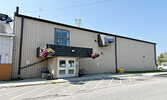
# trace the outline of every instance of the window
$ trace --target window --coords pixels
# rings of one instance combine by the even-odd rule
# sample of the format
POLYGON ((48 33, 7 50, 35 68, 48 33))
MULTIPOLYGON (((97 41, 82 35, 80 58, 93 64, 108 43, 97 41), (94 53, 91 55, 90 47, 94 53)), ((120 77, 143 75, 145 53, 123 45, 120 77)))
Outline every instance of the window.
POLYGON ((69 67, 74 67, 74 60, 69 60, 69 67))
POLYGON ((163 64, 163 66, 167 66, 167 64, 163 64))
POLYGON ((74 74, 74 70, 73 69, 69 69, 71 70, 68 70, 68 74, 74 74))
POLYGON ((0 56, 0 65, 1 63, 1 54, 0 56))
POLYGON ((58 45, 69 46, 69 31, 60 29, 57 29, 56 27, 55 32, 55 45, 58 45))
POLYGON ((59 70, 59 75, 65 75, 65 70, 59 70))
POLYGON ((66 67, 66 61, 64 60, 60 60, 59 62, 59 66, 62 67, 66 67))

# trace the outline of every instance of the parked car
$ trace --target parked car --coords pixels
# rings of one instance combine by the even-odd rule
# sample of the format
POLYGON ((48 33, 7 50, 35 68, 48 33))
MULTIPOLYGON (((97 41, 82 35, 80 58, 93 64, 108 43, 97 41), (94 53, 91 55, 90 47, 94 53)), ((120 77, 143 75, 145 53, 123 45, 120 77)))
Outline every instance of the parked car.
POLYGON ((161 70, 167 69, 167 63, 162 63, 161 66, 158 66, 158 69, 161 70))

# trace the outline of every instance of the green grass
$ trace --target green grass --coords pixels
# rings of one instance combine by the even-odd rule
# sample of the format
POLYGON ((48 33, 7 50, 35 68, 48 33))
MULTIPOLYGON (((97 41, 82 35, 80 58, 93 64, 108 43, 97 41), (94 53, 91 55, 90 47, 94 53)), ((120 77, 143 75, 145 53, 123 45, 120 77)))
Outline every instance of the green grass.
POLYGON ((52 82, 52 84, 56 84, 56 82, 52 82))
POLYGON ((151 71, 128 71, 124 73, 149 73, 162 72, 167 72, 167 71, 159 70, 155 70, 151 71))
POLYGON ((8 80, 2 80, 5 81, 19 81, 24 80, 22 78, 18 79, 20 78, 16 79, 8 80))

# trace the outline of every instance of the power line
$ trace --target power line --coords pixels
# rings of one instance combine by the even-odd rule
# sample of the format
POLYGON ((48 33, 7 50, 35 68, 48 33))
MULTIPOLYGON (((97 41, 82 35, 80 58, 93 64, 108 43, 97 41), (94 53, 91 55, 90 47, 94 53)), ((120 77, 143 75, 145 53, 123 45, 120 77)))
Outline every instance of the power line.
MULTIPOLYGON (((64 7, 55 9, 46 9, 42 11, 54 11, 66 9, 75 8, 85 6, 97 4, 111 1, 113 0, 100 0, 102 1, 97 1, 83 4, 71 6, 64 7)), ((27 13, 35 13, 40 11, 38 10, 30 12, 24 12, 27 13)))
POLYGON ((55 9, 47 9, 50 10, 59 10, 72 8, 80 7, 85 6, 92 5, 100 3, 102 3, 107 2, 112 0, 102 0, 104 1, 99 1, 87 3, 85 4, 77 5, 66 7, 55 9))

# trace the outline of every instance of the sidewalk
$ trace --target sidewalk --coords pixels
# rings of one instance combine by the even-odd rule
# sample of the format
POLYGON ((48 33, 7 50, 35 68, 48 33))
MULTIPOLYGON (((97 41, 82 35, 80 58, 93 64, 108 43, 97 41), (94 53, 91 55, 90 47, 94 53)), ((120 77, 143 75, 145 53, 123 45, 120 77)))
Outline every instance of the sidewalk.
POLYGON ((167 72, 161 72, 159 73, 147 73, 131 74, 126 74, 128 73, 120 74, 115 73, 107 74, 97 74, 83 75, 82 77, 78 77, 68 78, 60 79, 48 80, 40 78, 31 79, 27 79, 16 81, 0 81, 0 89, 2 88, 17 87, 25 86, 38 85, 53 84, 59 83, 70 82, 77 81, 86 80, 95 79, 110 78, 114 77, 118 77, 122 76, 120 77, 136 76, 154 76, 165 74, 167 75, 167 72))

